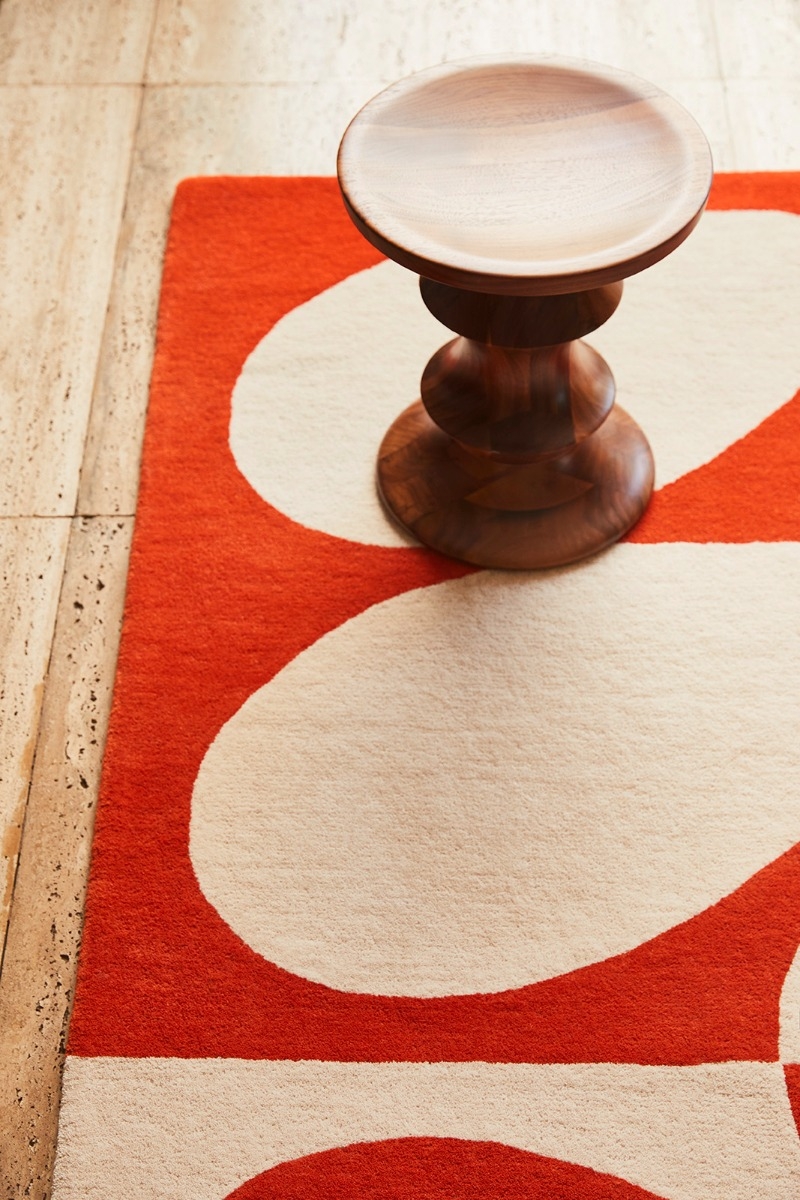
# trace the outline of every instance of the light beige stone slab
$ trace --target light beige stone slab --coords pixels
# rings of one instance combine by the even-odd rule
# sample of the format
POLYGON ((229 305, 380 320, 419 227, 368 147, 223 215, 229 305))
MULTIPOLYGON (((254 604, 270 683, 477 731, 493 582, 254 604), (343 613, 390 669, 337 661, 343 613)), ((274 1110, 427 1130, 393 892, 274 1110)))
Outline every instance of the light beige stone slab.
MULTIPOLYGON (((64 545, 70 537, 66 572, 58 608, 52 662, 45 693, 0 985, 0 1128, 3 1132, 3 1161, 0 1180, 13 1190, 2 1194, 41 1200, 49 1197, 64 1045, 73 991, 91 838, 116 658, 132 522, 124 519, 35 522, 56 530, 64 545)), ((49 573, 60 576, 54 561, 49 573)))
POLYGON ((25 520, 0 520, 0 711, 0 931, 0 961, 5 938, 34 753, 40 711, 69 532, 69 522, 56 519, 29 519, 25 520))
POLYGON ((83 467, 79 501, 80 513, 133 513, 136 499, 140 456, 152 359, 163 253, 173 192, 180 179, 193 175, 334 174, 337 144, 350 117, 380 86, 378 81, 350 80, 316 85, 152 88, 145 97, 100 362, 83 467))
POLYGON ((736 170, 800 170, 800 81, 734 80, 727 84, 727 99, 734 139, 734 162, 736 170))
POLYGON ((249 0, 231 0, 223 6, 214 0, 161 0, 147 74, 150 82, 268 82, 375 76, 386 82, 435 63, 475 55, 509 52, 554 53, 594 59, 631 70, 657 82, 668 77, 710 78, 718 73, 714 29, 708 0, 642 0, 634 5, 622 0, 571 0, 532 4, 527 0, 497 0, 489 6, 458 0, 387 0, 377 5, 358 0, 315 0, 314 6, 255 5, 249 0))
POLYGON ((85 433, 112 272, 139 100, 138 88, 59 87, 0 87, 0 306, 4 318, 0 327, 0 516, 73 514, 85 433))
POLYGON ((721 73, 727 77, 758 77, 768 79, 797 79, 800 68, 800 4, 795 0, 712 0, 720 57, 721 73))
POLYGON ((4 0, 0 6, 0 83, 138 83, 142 77, 157 0, 84 0, 80 3, 65 4, 62 0, 4 0))

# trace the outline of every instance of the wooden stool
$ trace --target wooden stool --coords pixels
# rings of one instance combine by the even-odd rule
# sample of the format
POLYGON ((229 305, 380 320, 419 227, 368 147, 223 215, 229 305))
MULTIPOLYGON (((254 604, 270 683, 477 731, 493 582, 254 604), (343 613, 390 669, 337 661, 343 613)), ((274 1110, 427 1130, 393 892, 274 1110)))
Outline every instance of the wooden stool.
POLYGON ((606 67, 564 59, 519 57, 510 59, 478 59, 435 67, 388 87, 361 109, 346 131, 339 150, 339 182, 349 214, 363 235, 390 258, 420 274, 423 302, 457 337, 434 355, 422 375, 421 397, 391 425, 378 454, 378 483, 383 502, 402 526, 436 550, 484 567, 536 568, 563 564, 599 551, 623 535, 641 517, 652 491, 654 471, 650 446, 636 423, 614 404, 615 381, 604 359, 579 339, 606 321, 621 300, 622 280, 665 257, 689 235, 704 208, 713 174, 709 146, 693 118, 665 93, 633 76, 606 67))

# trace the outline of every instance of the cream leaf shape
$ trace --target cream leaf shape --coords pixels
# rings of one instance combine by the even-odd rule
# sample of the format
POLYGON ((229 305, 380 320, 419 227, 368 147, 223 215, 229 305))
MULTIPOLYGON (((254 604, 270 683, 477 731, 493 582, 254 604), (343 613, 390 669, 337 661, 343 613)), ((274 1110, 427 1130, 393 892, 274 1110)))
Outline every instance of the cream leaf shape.
POLYGON ((259 1173, 283 1161, 353 1143, 412 1136, 490 1140, 578 1164, 628 1180, 668 1200, 795 1200, 800 1192, 800 1147, 779 1063, 738 1062, 682 1067, 654 1067, 622 1064, 367 1063, 71 1057, 67 1061, 54 1195, 60 1200, 142 1200, 143 1196, 167 1200, 219 1200, 259 1173))
POLYGON ((219 732, 200 768, 191 805, 190 855, 203 893, 241 938, 263 957, 301 976, 345 991, 426 997, 498 991, 540 981, 624 952, 704 910, 800 839, 800 742, 797 737, 797 681, 800 676, 800 544, 620 546, 585 566, 537 575, 484 572, 412 592, 373 607, 318 641, 251 697, 219 732))
POLYGON ((779 1057, 782 1062, 796 1064, 800 1063, 800 947, 797 952, 785 979, 781 993, 780 1006, 780 1026, 779 1057))
MULTIPOLYGON (((421 372, 432 353, 453 335, 426 311, 419 295, 416 277, 389 261, 352 276, 284 316, 247 358, 233 392, 230 443, 238 468, 263 498, 303 525, 353 541, 390 546, 407 545, 408 540, 385 515, 375 492, 375 458, 384 433, 396 416, 418 397, 421 372)), ((795 327, 800 300, 800 217, 778 211, 707 212, 689 239, 667 259, 626 282, 622 303, 609 322, 586 339, 605 355, 618 383, 618 401, 642 424, 655 452, 658 487, 715 457, 792 397, 800 383, 800 344, 795 327)))
POLYGON ((447 330, 427 311, 419 294, 417 277, 388 261, 344 280, 286 315, 247 358, 233 392, 230 443, 236 464, 259 495, 302 525, 354 541, 385 546, 405 546, 413 543, 383 512, 374 484, 377 450, 391 421, 417 397, 422 369, 435 350, 448 339, 447 330))

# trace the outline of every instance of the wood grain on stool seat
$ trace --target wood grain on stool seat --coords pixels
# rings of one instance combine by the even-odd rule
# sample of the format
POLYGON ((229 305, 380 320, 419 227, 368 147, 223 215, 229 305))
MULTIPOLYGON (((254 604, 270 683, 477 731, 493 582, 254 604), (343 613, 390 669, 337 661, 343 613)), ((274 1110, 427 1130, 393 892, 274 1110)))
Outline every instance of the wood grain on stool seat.
POLYGON ((710 148, 690 114, 657 87, 610 68, 560 59, 516 58, 445 64, 394 84, 368 103, 349 125, 340 146, 338 167, 343 199, 356 226, 380 251, 420 274, 423 303, 458 337, 436 352, 422 375, 421 400, 400 415, 385 437, 378 456, 378 487, 390 514, 424 543, 479 566, 526 568, 556 566, 596 552, 622 536, 641 517, 653 487, 654 465, 646 437, 631 418, 614 407, 615 385, 610 369, 598 353, 579 340, 610 318, 621 298, 622 280, 665 257, 689 235, 705 206, 712 178, 710 148))
POLYGON ((463 288, 518 295, 544 295, 583 290, 635 274, 668 254, 690 233, 705 203, 711 180, 710 150, 696 122, 678 103, 655 86, 612 68, 557 58, 478 59, 435 67, 394 84, 366 104, 347 129, 339 150, 339 178, 348 210, 363 235, 392 259, 428 278, 463 288))

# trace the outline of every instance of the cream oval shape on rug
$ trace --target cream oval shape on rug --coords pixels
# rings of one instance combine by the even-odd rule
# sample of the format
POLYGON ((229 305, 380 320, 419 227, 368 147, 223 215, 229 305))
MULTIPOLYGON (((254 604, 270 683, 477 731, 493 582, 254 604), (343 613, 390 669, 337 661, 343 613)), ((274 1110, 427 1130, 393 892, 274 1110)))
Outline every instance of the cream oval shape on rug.
MULTIPOLYGON (((264 337, 245 362, 233 394, 229 444, 239 468, 259 495, 302 525, 354 541, 389 546, 407 545, 409 539, 384 515, 374 487, 375 462, 381 439, 394 418, 418 397, 420 376, 429 357, 452 336, 422 305, 415 276, 389 261, 350 277, 289 313, 264 337)), ((642 425, 654 449, 659 487, 710 460, 794 396, 800 376, 800 342, 794 334, 795 314, 800 306, 800 217, 782 211, 707 212, 691 237, 673 255, 626 282, 622 303, 607 324, 587 338, 607 359, 617 381, 619 403, 642 425)))
POLYGON ((800 948, 797 953, 788 971, 781 991, 780 1011, 779 1057, 781 1062, 795 1064, 800 1063, 800 948))
POLYGON ((250 698, 219 733, 206 755, 194 788, 190 840, 192 862, 204 894, 241 938, 260 955, 299 975, 344 991, 426 997, 496 991, 539 981, 626 951, 707 908, 800 839, 800 748, 796 725, 796 690, 800 669, 800 544, 745 545, 623 544, 587 565, 541 574, 480 573, 396 597, 366 611, 310 647, 250 698))

